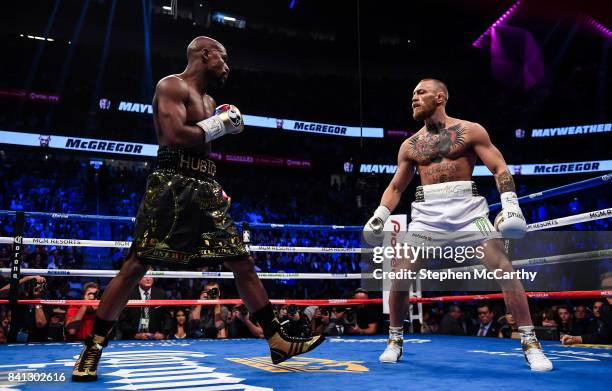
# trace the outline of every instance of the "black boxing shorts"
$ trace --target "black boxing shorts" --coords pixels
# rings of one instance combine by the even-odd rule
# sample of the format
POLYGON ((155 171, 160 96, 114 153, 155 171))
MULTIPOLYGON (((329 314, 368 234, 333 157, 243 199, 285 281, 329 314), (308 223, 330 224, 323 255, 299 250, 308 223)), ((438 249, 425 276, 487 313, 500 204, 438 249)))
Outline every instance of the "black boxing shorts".
POLYGON ((249 255, 232 219, 229 215, 230 201, 219 184, 213 179, 216 169, 214 162, 206 158, 172 147, 159 147, 157 167, 148 177, 144 197, 140 205, 135 222, 135 236, 131 250, 143 263, 158 266, 185 269, 194 269, 206 266, 215 266, 222 262, 242 259, 249 255))

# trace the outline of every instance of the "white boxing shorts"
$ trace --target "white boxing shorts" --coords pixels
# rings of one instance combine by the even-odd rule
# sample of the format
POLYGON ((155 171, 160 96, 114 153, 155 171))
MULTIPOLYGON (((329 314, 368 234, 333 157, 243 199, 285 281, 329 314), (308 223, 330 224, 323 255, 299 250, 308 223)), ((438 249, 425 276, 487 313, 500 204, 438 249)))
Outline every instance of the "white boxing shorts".
POLYGON ((408 226, 406 241, 412 246, 427 245, 463 245, 480 243, 500 236, 488 218, 489 208, 486 199, 478 194, 475 184, 471 181, 456 181, 422 186, 417 187, 416 198, 411 207, 411 221, 408 226))

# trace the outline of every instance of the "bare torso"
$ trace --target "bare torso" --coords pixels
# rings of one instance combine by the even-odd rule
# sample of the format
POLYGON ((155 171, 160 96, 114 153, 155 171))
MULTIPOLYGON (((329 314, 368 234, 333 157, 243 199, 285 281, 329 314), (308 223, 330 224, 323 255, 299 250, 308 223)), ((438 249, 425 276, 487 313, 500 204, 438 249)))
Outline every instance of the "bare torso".
POLYGON ((416 165, 421 178, 422 185, 433 184, 454 181, 471 181, 473 170, 477 157, 472 145, 471 130, 475 124, 470 122, 449 117, 443 129, 429 130, 424 127, 402 144, 401 154, 416 165))
MULTIPOLYGON (((214 114, 215 106, 215 102, 213 98, 206 94, 203 95, 199 93, 195 86, 191 85, 187 81, 182 81, 180 88, 184 89, 184 101, 186 113, 186 125, 194 125, 198 122, 210 117, 214 114)), ((153 99, 154 125, 159 145, 162 146, 172 146, 173 144, 165 137, 164 130, 162 130, 158 116, 157 103, 157 92, 153 99)), ((209 155, 211 151, 211 147, 210 143, 204 143, 196 147, 189 149, 195 153, 209 155)), ((175 77, 180 79, 179 75, 171 75, 170 77, 175 77)))

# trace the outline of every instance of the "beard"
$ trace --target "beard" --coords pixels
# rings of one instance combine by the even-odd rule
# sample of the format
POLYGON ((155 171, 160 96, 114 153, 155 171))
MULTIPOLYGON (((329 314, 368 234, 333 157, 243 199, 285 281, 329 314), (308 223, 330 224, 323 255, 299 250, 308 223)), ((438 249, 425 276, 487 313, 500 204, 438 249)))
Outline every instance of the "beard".
POLYGON ((424 120, 430 117, 434 114, 436 110, 436 107, 433 103, 432 105, 420 106, 415 110, 413 108, 413 118, 418 121, 424 120))
POLYGON ((223 74, 218 74, 211 70, 210 69, 207 73, 206 71, 206 77, 208 81, 209 86, 216 89, 223 88, 227 80, 227 76, 223 74))
POLYGON ((217 88, 223 88, 225 85, 226 80, 227 82, 227 77, 223 76, 219 77, 221 78, 216 79, 213 83, 213 85, 217 88))
POLYGON ((217 89, 222 88, 223 88, 226 82, 226 77, 221 77, 217 78, 212 78, 210 84, 212 85, 210 86, 217 89))

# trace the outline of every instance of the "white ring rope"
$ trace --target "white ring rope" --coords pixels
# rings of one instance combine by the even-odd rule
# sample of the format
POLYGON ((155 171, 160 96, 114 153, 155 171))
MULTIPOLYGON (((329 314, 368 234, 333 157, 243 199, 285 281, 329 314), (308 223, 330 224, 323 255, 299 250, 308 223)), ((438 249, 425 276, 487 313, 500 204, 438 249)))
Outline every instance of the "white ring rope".
POLYGON ((530 232, 565 226, 572 225, 584 222, 593 221, 612 217, 612 208, 607 208, 598 210, 569 216, 556 219, 553 219, 527 225, 527 231, 530 232))
MULTIPOLYGON (((564 254, 545 257, 530 258, 526 259, 512 261, 511 263, 514 268, 555 264, 586 261, 598 260, 612 257, 612 249, 605 249, 603 250, 599 250, 576 253, 564 254)), ((477 265, 466 266, 455 268, 448 268, 454 272, 470 271, 476 269, 483 269, 485 266, 481 264, 477 265)))
MULTIPOLYGON (((595 260, 612 257, 612 249, 601 250, 526 259, 518 260, 512 262, 513 267, 524 266, 532 266, 573 262, 595 260)), ((292 273, 278 272, 274 273, 264 272, 259 272, 258 276, 262 279, 354 279, 368 278, 370 276, 365 273, 292 273)), ((97 277, 112 278, 119 272, 115 270, 90 270, 68 269, 21 269, 21 275, 60 276, 97 277)), ((157 278, 206 278, 233 279, 234 275, 230 272, 204 272, 182 271, 148 271, 147 275, 157 278)), ((453 272, 467 271, 485 267, 481 265, 476 265, 456 268, 452 268, 453 272)), ((0 268, 0 274, 9 274, 11 269, 7 268, 0 268)))
MULTIPOLYGON (((112 278, 119 272, 116 270, 91 270, 69 269, 21 269, 21 275, 59 276, 63 277, 67 276, 80 277, 93 277, 112 278)), ((302 273, 280 272, 258 272, 259 279, 361 279, 363 274, 357 273, 302 273)), ((233 272, 204 272, 182 271, 149 271, 146 275, 158 278, 205 278, 234 279, 233 272)), ((0 268, 0 274, 10 274, 10 268, 0 268)))
MULTIPOLYGON (((50 238, 23 238, 21 242, 25 245, 58 246, 93 247, 100 248, 128 248, 132 245, 130 241, 111 241, 72 239, 50 238)), ((548 220, 527 225, 527 230, 530 232, 565 226, 612 217, 612 208, 608 208, 595 211, 578 214, 561 218, 548 220)), ((315 247, 250 245, 250 251, 255 252, 276 252, 299 253, 317 253, 326 254, 330 253, 345 254, 354 254, 371 253, 373 250, 366 248, 349 248, 315 247)), ((15 241, 13 237, 0 237, 0 243, 11 244, 15 241)))

